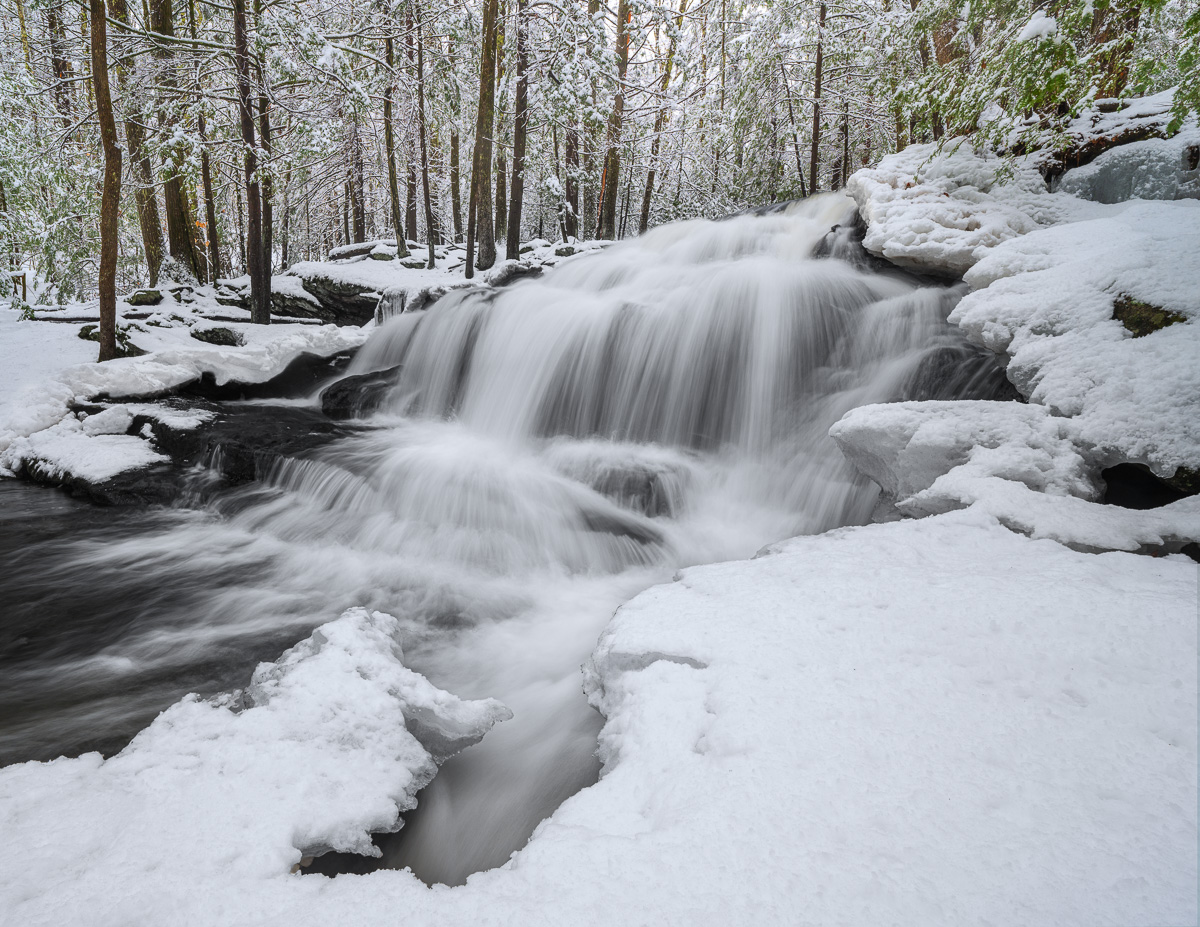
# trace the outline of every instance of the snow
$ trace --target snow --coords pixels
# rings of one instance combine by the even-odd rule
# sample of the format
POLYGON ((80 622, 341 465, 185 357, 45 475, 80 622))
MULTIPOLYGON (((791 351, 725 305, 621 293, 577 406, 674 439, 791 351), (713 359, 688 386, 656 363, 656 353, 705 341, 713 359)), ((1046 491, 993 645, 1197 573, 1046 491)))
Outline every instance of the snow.
POLYGON ((999 243, 1059 223, 1099 215, 1099 206, 1072 197, 1050 194, 1040 173, 1030 163, 1009 163, 996 155, 974 153, 965 142, 958 141, 939 153, 936 145, 914 145, 882 159, 877 168, 860 170, 850 177, 847 186, 868 226, 863 247, 903 267, 954 277, 960 276, 999 243))
POLYGON ((907 514, 914 514, 914 497, 929 489, 939 477, 959 467, 978 475, 1014 480, 1038 492, 1094 499, 1099 495, 1088 463, 1077 449, 1076 427, 1071 419, 1052 416, 1046 408, 1010 402, 968 401, 926 401, 864 406, 847 413, 829 432, 850 462, 880 486, 887 500, 905 505, 907 514))
POLYGON ((6 803, 0 813, 5 839, 6 870, 0 878, 6 916, 33 923, 55 909, 70 922, 154 922, 153 900, 166 900, 187 883, 206 891, 221 880, 239 885, 287 872, 307 853, 326 848, 371 853, 370 832, 397 828, 399 811, 413 807, 415 794, 436 772, 435 757, 409 729, 415 721, 459 747, 475 741, 510 712, 494 700, 462 702, 403 666, 395 617, 353 608, 320 628, 273 664, 260 664, 241 700, 206 701, 190 696, 166 710, 119 755, 103 761, 98 754, 10 767, 0 772, 0 795, 21 794, 20 804, 6 803), (112 892, 136 872, 137 893, 112 892))
POLYGON ((1023 42, 1035 40, 1039 42, 1052 37, 1057 33, 1057 23, 1055 17, 1047 16, 1043 10, 1037 9, 1018 35, 1016 41, 1023 42))
POLYGON ((968 272, 965 279, 972 289, 949 316, 975 341, 1010 357, 1007 376, 1028 399, 1074 420, 1082 443, 1096 448, 1092 456, 1106 465, 1123 461, 1144 462, 1162 476, 1170 476, 1178 466, 1196 467, 1200 460, 1200 259, 1195 245, 1200 239, 1200 201, 1185 200, 1170 202, 1133 202, 1109 208, 1109 216, 1038 231, 998 246, 968 272), (1137 339, 1113 316, 1114 300, 1122 295, 1184 315, 1186 320, 1137 339))
MULTIPOLYGON (((241 335, 246 344, 238 348, 212 346, 189 337, 192 330, 209 326, 208 317, 198 310, 224 309, 202 296, 198 307, 179 306, 158 325, 119 321, 120 326, 132 325, 131 340, 150 354, 98 363, 69 363, 77 360, 76 344, 84 346, 88 359, 96 357, 97 343, 78 339, 78 326, 64 322, 26 321, 14 323, 20 336, 0 345, 1 368, 8 370, 10 357, 16 359, 22 372, 0 387, 0 476, 17 472, 27 465, 39 465, 44 472, 96 480, 163 459, 141 438, 112 433, 96 438, 71 417, 70 406, 104 397, 111 399, 159 394, 212 373, 218 385, 232 381, 252 383, 268 380, 282 372, 293 359, 306 352, 328 356, 362 345, 370 330, 326 325, 275 323, 265 326, 236 322, 221 323, 241 335), (21 349, 29 345, 38 346, 22 356, 21 349)), ((163 409, 158 415, 169 416, 171 410, 163 409)))
POLYGON ((354 610, 274 665, 259 669, 245 712, 191 698, 169 709, 121 755, 12 766, 0 773, 0 905, 20 923, 376 924, 402 911, 409 922, 445 924, 795 924, 953 924, 1136 925, 1196 922, 1196 571, 1191 562, 1120 554, 1088 555, 1013 534, 977 510, 788 540, 755 560, 695 567, 621 607, 586 666, 586 691, 607 719, 601 735, 602 779, 565 802, 505 867, 474 875, 464 888, 429 890, 406 871, 334 879, 289 873, 305 848, 323 845, 365 848, 365 828, 391 821, 427 762, 404 731, 405 685, 423 686, 399 665, 385 617, 354 610))
POLYGON ((1135 198, 1161 200, 1192 198, 1200 200, 1200 170, 1191 159, 1192 153, 1200 153, 1200 128, 1192 125, 1170 139, 1154 138, 1119 146, 1103 153, 1089 164, 1068 171, 1060 178, 1055 190, 1101 203, 1112 204, 1135 198))
POLYGON ((1200 535, 1200 498, 1190 498, 1156 509, 1140 511, 1099 504, 1098 465, 1088 459, 1087 443, 1080 440, 1078 420, 1052 415, 1046 407, 1008 402, 930 402, 865 406, 851 411, 829 431, 852 464, 882 487, 884 498, 901 516, 920 517, 973 506, 1011 528, 1037 538, 1050 538, 1072 547, 1089 550, 1130 550, 1169 547, 1176 549, 1200 535))

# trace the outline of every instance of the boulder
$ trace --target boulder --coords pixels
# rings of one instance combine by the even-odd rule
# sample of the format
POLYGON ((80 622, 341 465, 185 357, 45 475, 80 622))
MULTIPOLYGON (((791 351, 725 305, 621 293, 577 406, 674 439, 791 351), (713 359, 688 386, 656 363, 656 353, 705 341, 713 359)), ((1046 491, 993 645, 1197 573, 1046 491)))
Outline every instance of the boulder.
POLYGON ((157 289, 144 288, 134 291, 127 296, 125 300, 130 306, 148 306, 157 305, 162 301, 163 297, 162 292, 157 289))
POLYGON ((401 368, 397 366, 384 370, 348 376, 332 384, 321 392, 321 409, 329 418, 342 420, 361 417, 371 414, 382 405, 395 382, 401 368))

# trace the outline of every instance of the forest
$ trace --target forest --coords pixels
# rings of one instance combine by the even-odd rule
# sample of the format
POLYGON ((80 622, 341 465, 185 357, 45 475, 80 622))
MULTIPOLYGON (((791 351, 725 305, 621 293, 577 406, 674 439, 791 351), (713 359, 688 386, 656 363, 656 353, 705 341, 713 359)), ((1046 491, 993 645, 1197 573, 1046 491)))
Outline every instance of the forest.
POLYGON ((156 0, 68 3, 61 0, 4 0, 0 41, 5 63, 0 91, 0 251, 38 277, 40 301, 94 298, 109 275, 120 292, 168 276, 207 281, 250 274, 260 304, 271 272, 351 242, 394 237, 399 242, 466 242, 476 268, 484 269, 526 239, 619 239, 680 218, 712 216, 841 187, 850 172, 910 143, 964 136, 1016 151, 1035 136, 1040 147, 1070 115, 1098 101, 1180 85, 1174 99, 1179 119, 1200 102, 1200 14, 1185 0, 981 0, 680 1, 522 0, 365 2, 156 0))

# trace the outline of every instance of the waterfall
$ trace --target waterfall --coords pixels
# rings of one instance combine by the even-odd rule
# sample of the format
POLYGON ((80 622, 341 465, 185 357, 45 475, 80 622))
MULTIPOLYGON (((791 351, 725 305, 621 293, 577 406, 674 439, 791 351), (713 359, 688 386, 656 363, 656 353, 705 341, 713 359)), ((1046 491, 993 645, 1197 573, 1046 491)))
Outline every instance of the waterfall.
MULTIPOLYGON (((348 606, 365 605, 400 617, 409 664, 460 697, 498 697, 515 716, 445 766, 399 834, 384 841, 384 865, 410 865, 427 881, 462 882, 470 872, 501 864, 563 799, 595 779, 598 718, 581 695, 579 669, 616 606, 688 564, 747 557, 779 538, 869 520, 876 491, 849 468, 825 432, 849 408, 904 398, 990 398, 1003 380, 992 359, 966 346, 944 321, 960 290, 864 269, 860 262, 812 257, 832 226, 852 218, 849 199, 828 194, 764 216, 676 223, 500 290, 457 289, 428 308, 388 320, 356 356, 348 375, 391 370, 387 401, 365 420, 365 430, 304 458, 283 460, 261 482, 116 544, 76 546, 72 568, 102 587, 132 570, 174 589, 172 599, 113 630, 94 654, 62 659, 53 669, 93 680, 118 712, 138 697, 135 682, 280 649, 348 606)), ((844 256, 850 248, 843 234, 829 253, 844 256)))

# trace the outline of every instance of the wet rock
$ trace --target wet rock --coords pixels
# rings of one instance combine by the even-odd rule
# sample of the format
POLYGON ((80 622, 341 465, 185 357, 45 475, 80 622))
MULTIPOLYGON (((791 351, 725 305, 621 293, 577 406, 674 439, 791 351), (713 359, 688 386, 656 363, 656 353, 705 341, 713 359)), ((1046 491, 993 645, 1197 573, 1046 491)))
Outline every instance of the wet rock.
POLYGON ((383 403, 397 379, 401 367, 397 366, 385 370, 346 377, 327 387, 321 394, 321 408, 325 415, 336 420, 342 420, 366 416, 377 410, 383 403))
POLYGON ((234 381, 218 385, 212 372, 205 372, 199 379, 174 390, 175 395, 213 401, 234 401, 252 399, 268 399, 310 394, 320 386, 343 373, 356 352, 349 351, 330 356, 323 356, 306 352, 299 355, 278 375, 261 383, 245 383, 234 381))
POLYGON ((317 272, 310 272, 301 276, 303 289, 316 298, 319 305, 314 307, 306 304, 306 316, 339 325, 363 325, 373 319, 379 296, 378 292, 371 286, 342 279, 335 279, 317 272))
POLYGON ((507 261, 486 275, 486 282, 492 287, 503 287, 512 283, 519 279, 540 277, 543 273, 543 266, 532 261, 507 261))

